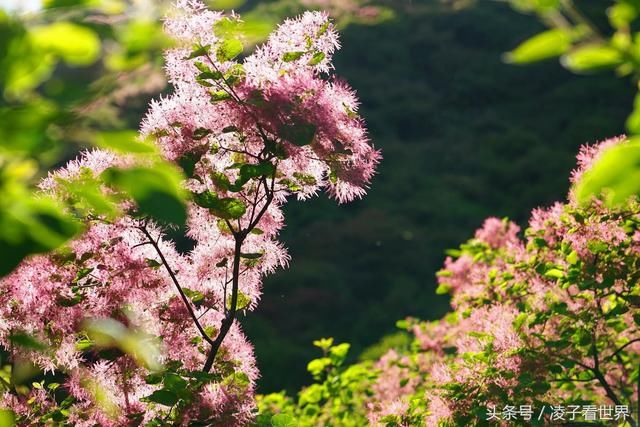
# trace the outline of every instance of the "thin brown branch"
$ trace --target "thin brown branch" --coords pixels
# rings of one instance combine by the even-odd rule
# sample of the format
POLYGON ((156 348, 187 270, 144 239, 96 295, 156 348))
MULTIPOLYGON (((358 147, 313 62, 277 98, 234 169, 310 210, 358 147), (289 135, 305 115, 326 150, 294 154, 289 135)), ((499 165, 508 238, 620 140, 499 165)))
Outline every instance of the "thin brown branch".
POLYGON ((640 338, 636 338, 628 342, 620 347, 616 350, 610 355, 605 358, 604 361, 607 361, 615 357, 620 353, 627 347, 632 344, 636 342, 640 342, 640 338))
POLYGON ((169 274, 190 315, 196 327, 205 341, 212 345, 214 341, 210 338, 201 325, 190 303, 188 298, 185 294, 175 274, 169 265, 157 242, 152 237, 145 225, 138 227, 153 246, 161 261, 165 269, 169 274))
POLYGON ((236 317, 239 286, 239 276, 241 253, 244 236, 237 236, 235 240, 232 280, 232 291, 230 307, 221 323, 220 330, 215 340, 212 342, 211 347, 203 368, 203 371, 209 373, 212 367, 216 356, 236 317))

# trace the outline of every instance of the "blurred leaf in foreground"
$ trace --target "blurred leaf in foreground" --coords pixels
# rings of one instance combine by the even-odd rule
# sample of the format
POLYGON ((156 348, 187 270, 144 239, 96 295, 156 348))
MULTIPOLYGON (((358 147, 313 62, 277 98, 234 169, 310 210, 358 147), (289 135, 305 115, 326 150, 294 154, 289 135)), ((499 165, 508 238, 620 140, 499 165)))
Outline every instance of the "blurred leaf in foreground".
POLYGON ((622 144, 613 146, 605 150, 590 169, 581 178, 575 188, 575 196, 580 203, 587 203, 593 196, 603 196, 607 206, 615 206, 621 204, 631 196, 640 195, 640 137, 632 137, 622 144))

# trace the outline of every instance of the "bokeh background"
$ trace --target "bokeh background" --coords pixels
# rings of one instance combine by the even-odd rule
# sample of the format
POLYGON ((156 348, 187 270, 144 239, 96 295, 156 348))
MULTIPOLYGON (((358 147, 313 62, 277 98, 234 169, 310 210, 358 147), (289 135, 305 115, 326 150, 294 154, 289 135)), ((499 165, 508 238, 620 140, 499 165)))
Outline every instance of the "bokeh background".
MULTIPOLYGON (((448 310, 448 299, 435 295, 435 274, 442 265, 446 250, 467 239, 487 216, 508 217, 525 227, 531 209, 564 198, 575 153, 580 145, 623 133, 625 120, 634 103, 631 84, 607 74, 582 76, 571 74, 554 61, 523 67, 504 63, 503 54, 543 28, 534 17, 518 14, 504 1, 395 0, 374 2, 357 0, 290 0, 256 1, 221 0, 210 2, 213 7, 236 10, 246 17, 251 39, 256 42, 279 20, 308 8, 324 8, 334 15, 341 29, 343 49, 336 55, 336 71, 358 91, 372 140, 385 156, 366 199, 340 207, 322 197, 286 206, 287 225, 282 236, 293 258, 290 267, 267 278, 259 309, 240 320, 255 347, 261 373, 260 392, 294 390, 311 381, 305 363, 317 355, 311 341, 324 336, 352 343, 352 357, 371 357, 380 352, 380 341, 399 343, 405 339, 394 323, 407 316, 437 320, 448 310)), ((25 2, 21 0, 1 0, 4 41, 9 39, 11 25, 29 28, 64 18, 93 30, 103 43, 99 58, 86 64, 63 61, 25 87, 14 88, 6 75, 0 76, 3 92, 0 121, 0 136, 28 134, 39 121, 9 128, 6 112, 43 103, 74 114, 60 117, 61 134, 38 128, 47 140, 47 156, 40 157, 41 173, 73 156, 91 141, 91 132, 106 129, 136 129, 150 99, 170 90, 162 76, 160 51, 165 44, 158 23, 167 3, 159 1, 108 1, 104 13, 87 12, 97 2, 73 1, 25 2)), ((20 56, 0 41, 3 71, 20 56)), ((51 116, 42 116, 42 123, 52 124, 51 116)))

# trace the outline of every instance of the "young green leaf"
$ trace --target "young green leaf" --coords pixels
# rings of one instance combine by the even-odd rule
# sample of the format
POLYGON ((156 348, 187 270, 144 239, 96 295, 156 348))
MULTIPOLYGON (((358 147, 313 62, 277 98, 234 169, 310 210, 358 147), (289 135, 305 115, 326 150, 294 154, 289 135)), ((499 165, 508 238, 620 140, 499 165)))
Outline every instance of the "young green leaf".
POLYGON ((224 62, 229 61, 235 58, 243 52, 243 46, 242 42, 236 39, 229 39, 223 41, 218 47, 216 52, 217 58, 220 62, 224 62))

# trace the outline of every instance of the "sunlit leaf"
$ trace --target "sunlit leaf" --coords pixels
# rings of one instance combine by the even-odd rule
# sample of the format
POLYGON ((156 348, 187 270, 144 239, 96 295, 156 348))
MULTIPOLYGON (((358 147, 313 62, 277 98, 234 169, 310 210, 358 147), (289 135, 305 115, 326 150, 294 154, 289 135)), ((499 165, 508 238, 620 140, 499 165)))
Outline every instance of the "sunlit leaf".
POLYGON ((0 427, 12 427, 16 425, 15 422, 15 415, 12 410, 4 409, 0 409, 0 427))
POLYGON ((101 132, 96 135, 96 145, 103 148, 123 153, 154 153, 156 150, 153 144, 147 141, 142 141, 138 139, 138 132, 131 130, 124 130, 120 131, 101 132))
POLYGON ((596 71, 615 67, 619 65, 623 62, 623 57, 620 51, 609 46, 598 44, 594 44, 578 48, 564 55, 561 61, 564 66, 572 71, 577 72, 596 71))
POLYGON ((216 53, 218 60, 222 62, 229 61, 235 58, 243 52, 243 46, 242 42, 236 39, 229 39, 223 41, 218 47, 216 53))
POLYGON ((305 53, 304 51, 296 51, 294 52, 287 52, 283 54, 283 61, 287 62, 291 62, 301 58, 305 53))
POLYGON ((84 323, 84 328, 89 338, 96 347, 101 348, 110 348, 115 347, 130 355, 141 365, 148 369, 156 371, 160 369, 160 352, 157 341, 151 336, 135 330, 128 328, 120 322, 109 318, 95 319, 89 320, 84 323))
POLYGON ((510 63, 523 64, 535 62, 559 56, 566 52, 571 47, 571 36, 566 31, 558 29, 551 29, 536 35, 522 43, 512 51, 505 55, 505 60, 510 63))
POLYGON ((65 21, 61 21, 45 26, 33 28, 30 34, 31 39, 35 46, 43 50, 52 52, 59 56, 69 65, 84 66, 92 64, 98 59, 101 49, 100 39, 95 32, 87 27, 65 21))
POLYGON ((603 196, 608 206, 615 206, 621 204, 631 196, 640 194, 640 141, 639 137, 633 137, 629 142, 606 149, 599 157, 593 166, 581 177, 574 190, 578 201, 582 203, 587 203, 595 196, 603 196))

